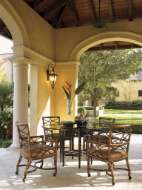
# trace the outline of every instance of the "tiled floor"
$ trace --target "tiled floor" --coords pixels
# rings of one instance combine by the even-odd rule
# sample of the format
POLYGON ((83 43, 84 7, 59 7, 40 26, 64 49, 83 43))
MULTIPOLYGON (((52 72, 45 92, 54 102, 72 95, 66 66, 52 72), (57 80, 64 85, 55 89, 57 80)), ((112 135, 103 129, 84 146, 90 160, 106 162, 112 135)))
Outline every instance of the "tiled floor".
MULTIPOLYGON (((62 190, 120 190, 142 190, 142 135, 133 135, 131 139, 130 152, 130 161, 132 173, 132 181, 128 180, 126 171, 119 170, 115 171, 115 179, 116 183, 114 187, 111 184, 111 179, 103 172, 98 173, 94 172, 92 173, 92 177, 88 178, 86 171, 86 162, 83 160, 81 169, 78 169, 77 164, 77 160, 75 159, 68 158, 67 162, 65 167, 62 167, 58 162, 58 173, 56 177, 52 177, 52 171, 38 170, 35 172, 29 174, 25 183, 22 182, 22 174, 23 169, 21 168, 19 176, 15 176, 15 167, 18 156, 17 150, 7 149, 0 149, 0 190, 19 190, 28 189, 28 190, 32 189, 39 190, 43 189, 62 190)), ((97 165, 104 165, 98 161, 97 165)), ((124 165, 124 161, 119 164, 124 165)))

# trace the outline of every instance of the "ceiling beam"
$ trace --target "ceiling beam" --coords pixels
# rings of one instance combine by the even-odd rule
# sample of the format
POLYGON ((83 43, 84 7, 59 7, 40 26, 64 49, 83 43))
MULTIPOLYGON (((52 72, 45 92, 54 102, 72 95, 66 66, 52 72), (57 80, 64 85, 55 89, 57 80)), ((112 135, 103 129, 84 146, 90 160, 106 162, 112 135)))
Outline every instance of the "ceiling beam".
POLYGON ((106 44, 101 44, 98 46, 93 47, 87 50, 90 51, 94 51, 109 50, 119 50, 123 49, 121 50, 128 49, 137 48, 141 48, 141 47, 135 44, 117 44, 117 47, 116 44, 104 45, 106 44))
POLYGON ((72 11, 73 12, 77 22, 77 25, 80 25, 80 19, 77 9, 73 0, 68 1, 70 2, 70 6, 72 11))
POLYGON ((97 20, 97 16, 98 18, 96 8, 95 0, 90 0, 91 6, 93 13, 95 19, 97 20))
POLYGON ((44 11, 47 7, 46 7, 48 3, 48 0, 44 0, 42 1, 37 5, 35 5, 34 10, 38 12, 39 13, 44 11))
POLYGON ((109 0, 109 10, 110 18, 112 21, 116 19, 115 9, 114 4, 114 0, 109 0))
POLYGON ((64 0, 64 1, 62 0, 62 3, 58 4, 60 5, 55 5, 51 7, 53 8, 49 7, 51 8, 47 10, 44 12, 44 17, 47 21, 48 20, 49 23, 54 25, 55 27, 59 27, 62 20, 62 17, 65 9, 69 3, 69 0, 64 0))
POLYGON ((34 10, 38 12, 39 13, 46 11, 49 12, 56 11, 56 10, 61 8, 63 6, 68 3, 69 0, 60 0, 60 4, 58 1, 53 1, 52 5, 51 3, 49 4, 50 1, 48 0, 44 0, 36 6, 35 5, 34 10))
POLYGON ((33 0, 25 0, 26 2, 30 2, 31 3, 35 1, 33 0))
POLYGON ((128 11, 129 17, 129 21, 133 21, 133 15, 134 17, 133 12, 133 0, 127 0, 128 4, 128 11))
POLYGON ((66 3, 64 6, 62 6, 58 14, 57 13, 55 24, 56 28, 58 28, 59 27, 62 20, 62 17, 65 9, 67 5, 66 3))

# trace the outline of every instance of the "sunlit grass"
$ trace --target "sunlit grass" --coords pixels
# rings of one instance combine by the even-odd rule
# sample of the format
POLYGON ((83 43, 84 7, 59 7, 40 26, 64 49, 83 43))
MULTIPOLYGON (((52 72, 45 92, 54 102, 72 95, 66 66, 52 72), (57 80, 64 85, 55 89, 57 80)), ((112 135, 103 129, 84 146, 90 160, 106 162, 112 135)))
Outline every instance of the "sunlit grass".
POLYGON ((109 109, 105 109, 103 116, 104 117, 110 118, 114 118, 116 119, 116 123, 118 123, 125 124, 125 123, 129 124, 138 125, 142 125, 142 110, 123 110, 109 109))

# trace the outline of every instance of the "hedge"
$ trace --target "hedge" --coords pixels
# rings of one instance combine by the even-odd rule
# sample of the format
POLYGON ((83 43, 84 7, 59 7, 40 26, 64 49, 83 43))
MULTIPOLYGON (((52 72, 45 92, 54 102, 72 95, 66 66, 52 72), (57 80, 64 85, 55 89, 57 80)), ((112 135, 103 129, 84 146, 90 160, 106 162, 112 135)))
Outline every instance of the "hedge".
POLYGON ((124 101, 110 102, 108 102, 105 107, 107 109, 119 109, 134 110, 141 110, 142 108, 142 101, 138 100, 136 101, 130 101, 132 102, 124 101))

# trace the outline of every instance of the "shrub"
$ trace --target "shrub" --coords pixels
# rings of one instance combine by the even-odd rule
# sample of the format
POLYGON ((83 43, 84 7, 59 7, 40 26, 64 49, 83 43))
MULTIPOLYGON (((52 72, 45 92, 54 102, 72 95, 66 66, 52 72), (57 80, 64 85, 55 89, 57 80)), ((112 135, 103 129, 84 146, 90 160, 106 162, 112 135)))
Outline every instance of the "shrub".
POLYGON ((142 125, 132 125, 132 133, 135 134, 142 134, 142 125))
POLYGON ((0 138, 3 139, 11 138, 12 124, 12 112, 13 96, 13 85, 7 82, 1 82, 0 85, 0 138))
POLYGON ((81 114, 85 114, 85 109, 83 107, 79 107, 78 109, 78 113, 81 114))
POLYGON ((112 102, 108 102, 105 107, 105 108, 110 109, 124 109, 133 110, 131 109, 136 110, 141 110, 142 108, 142 101, 141 100, 138 100, 134 101, 129 101, 131 102, 126 101, 122 101, 112 102))
POLYGON ((2 111, 4 112, 0 112, 0 138, 5 139, 10 139, 12 135, 12 112, 8 111, 2 111))
POLYGON ((0 140, 0 148, 7 148, 11 145, 12 141, 10 140, 0 140))

